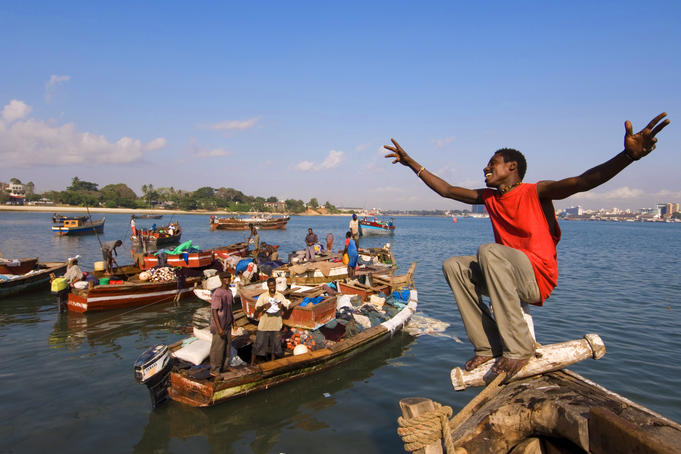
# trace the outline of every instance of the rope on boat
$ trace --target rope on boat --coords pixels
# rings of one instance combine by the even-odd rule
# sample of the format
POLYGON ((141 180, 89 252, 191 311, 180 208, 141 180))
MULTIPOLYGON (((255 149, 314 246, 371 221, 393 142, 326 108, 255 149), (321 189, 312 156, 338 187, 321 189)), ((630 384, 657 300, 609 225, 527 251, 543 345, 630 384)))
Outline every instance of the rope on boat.
POLYGON ((456 450, 451 433, 465 421, 482 402, 493 397, 501 391, 507 376, 507 372, 501 372, 488 384, 486 388, 477 395, 450 420, 449 418, 452 414, 452 407, 444 406, 435 401, 431 401, 434 409, 428 412, 407 419, 401 416, 398 419, 398 433, 402 438, 405 450, 411 452, 424 448, 442 439, 447 453, 455 454, 456 450))
POLYGON ((453 412, 451 407, 442 405, 437 402, 433 401, 434 410, 408 419, 401 416, 398 419, 399 427, 397 431, 402 438, 405 450, 411 452, 424 448, 429 445, 443 438, 447 453, 454 453, 454 447, 449 426, 449 418, 453 412))

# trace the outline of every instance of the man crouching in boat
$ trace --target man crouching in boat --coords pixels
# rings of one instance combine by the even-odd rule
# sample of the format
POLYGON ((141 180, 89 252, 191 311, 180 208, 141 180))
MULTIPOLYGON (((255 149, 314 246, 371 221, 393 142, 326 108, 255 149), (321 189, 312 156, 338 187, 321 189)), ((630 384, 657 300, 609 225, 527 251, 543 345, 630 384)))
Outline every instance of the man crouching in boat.
POLYGON ((219 281, 219 287, 212 289, 211 304, 210 330, 212 337, 209 356, 210 368, 210 374, 215 377, 219 375, 221 372, 229 370, 231 355, 231 327, 234 319, 232 310, 233 304, 233 296, 229 286, 231 279, 231 274, 225 273, 222 278, 215 276, 214 278, 219 281))
POLYGON ((261 314, 256 334, 256 339, 253 349, 251 361, 251 365, 255 364, 256 356, 265 356, 270 355, 270 361, 283 356, 280 333, 283 325, 282 312, 282 308, 289 309, 291 303, 281 293, 276 290, 276 280, 270 277, 267 281, 268 291, 260 295, 256 303, 254 314, 256 319, 261 314))
POLYGON ((424 183, 441 196, 469 204, 484 204, 489 214, 496 242, 480 246, 476 256, 452 257, 444 262, 443 271, 454 294, 467 334, 475 349, 475 355, 465 363, 465 370, 472 370, 497 357, 493 372, 497 374, 506 372, 508 378, 523 368, 535 353, 535 342, 523 315, 522 302, 541 306, 556 286, 558 277, 556 246, 561 236, 552 201, 566 198, 576 193, 586 191, 605 183, 629 165, 650 153, 655 148, 656 136, 669 122, 664 112, 656 117, 640 132, 633 134, 631 122, 625 121, 624 150, 608 161, 589 170, 578 176, 556 181, 543 180, 533 184, 522 183, 526 168, 525 158, 519 151, 507 148, 497 150, 483 170, 487 189, 470 189, 452 186, 420 165, 403 150, 394 139, 391 146, 384 147, 391 152, 384 156, 411 168, 424 183), (482 299, 482 295, 489 296, 493 314, 482 299))

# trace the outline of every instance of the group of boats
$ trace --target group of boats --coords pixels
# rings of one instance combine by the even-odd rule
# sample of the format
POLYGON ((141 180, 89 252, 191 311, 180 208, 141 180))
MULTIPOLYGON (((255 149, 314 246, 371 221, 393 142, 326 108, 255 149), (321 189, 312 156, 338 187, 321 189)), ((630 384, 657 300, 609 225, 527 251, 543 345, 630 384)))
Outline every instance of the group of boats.
MULTIPOLYGON (((320 251, 311 262, 299 259, 260 268, 247 243, 237 243, 200 251, 185 243, 172 251, 150 252, 163 244, 161 230, 154 244, 146 243, 144 255, 134 264, 114 268, 113 273, 94 271, 97 281, 69 290, 67 310, 79 313, 146 306, 193 297, 210 302, 209 279, 226 271, 237 277, 232 285, 235 300, 230 369, 216 377, 210 376, 208 361, 211 338, 208 328, 209 308, 207 303, 197 311, 191 336, 169 345, 153 345, 143 352, 133 366, 136 381, 148 387, 153 408, 170 399, 193 407, 211 406, 319 372, 347 361, 393 335, 407 324, 418 307, 418 293, 414 285, 415 261, 404 274, 397 275, 397 265, 390 247, 360 249, 359 266, 352 278, 338 253, 320 251), (284 357, 257 363, 250 362, 258 321, 254 307, 259 296, 267 290, 265 278, 274 277, 278 289, 292 304, 283 314, 284 357)), ((540 347, 537 358, 509 383, 503 383, 491 373, 491 362, 472 372, 453 369, 451 379, 456 390, 471 386, 488 386, 451 420, 443 419, 439 404, 425 398, 409 398, 399 402, 403 412, 398 431, 405 439, 405 449, 423 452, 467 452, 543 453, 678 452, 681 441, 681 426, 564 368, 590 355, 596 359, 606 352, 599 337, 591 335, 578 343, 540 347), (412 431, 429 425, 426 416, 442 424, 440 437, 413 442, 412 431)), ((42 263, 35 257, 12 260, 0 259, 0 297, 32 288, 45 288, 51 277, 63 274, 68 263, 42 263)), ((277 227, 268 220, 247 219, 237 227, 235 220, 211 218, 211 229, 245 230, 252 223, 260 228, 284 228, 289 218, 281 218, 277 227)), ((363 233, 394 233, 392 221, 361 219, 363 233)), ((58 219, 63 228, 83 227, 97 223, 86 216, 58 219)), ((174 233, 182 234, 178 224, 174 233)))

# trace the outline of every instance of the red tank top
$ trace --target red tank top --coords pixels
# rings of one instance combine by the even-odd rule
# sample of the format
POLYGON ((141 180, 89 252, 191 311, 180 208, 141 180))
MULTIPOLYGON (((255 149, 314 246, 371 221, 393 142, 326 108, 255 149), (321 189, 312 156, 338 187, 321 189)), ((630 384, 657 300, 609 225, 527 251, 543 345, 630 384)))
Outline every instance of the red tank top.
POLYGON ((557 222, 555 222, 555 235, 552 235, 538 196, 536 184, 523 183, 506 194, 500 195, 498 191, 487 188, 483 192, 483 199, 491 220, 496 242, 522 251, 527 255, 534 270, 541 298, 540 306, 550 294, 557 284, 558 274, 556 248, 561 236, 561 232, 557 222))

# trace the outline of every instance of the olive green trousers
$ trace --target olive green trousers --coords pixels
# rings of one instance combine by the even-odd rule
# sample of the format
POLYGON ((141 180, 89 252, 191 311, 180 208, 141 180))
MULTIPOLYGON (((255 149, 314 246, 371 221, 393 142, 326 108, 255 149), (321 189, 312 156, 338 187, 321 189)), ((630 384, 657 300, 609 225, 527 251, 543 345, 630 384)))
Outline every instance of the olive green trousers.
POLYGON ((530 316, 528 326, 529 307, 526 303, 535 304, 540 302, 540 295, 534 271, 526 254, 519 250, 495 243, 487 243, 479 247, 477 256, 461 256, 451 257, 443 263, 443 272, 453 292, 468 336, 474 347, 476 356, 503 356, 512 359, 526 359, 531 357, 535 350, 535 340, 530 316), (483 295, 489 297, 491 309, 483 300, 483 295))

